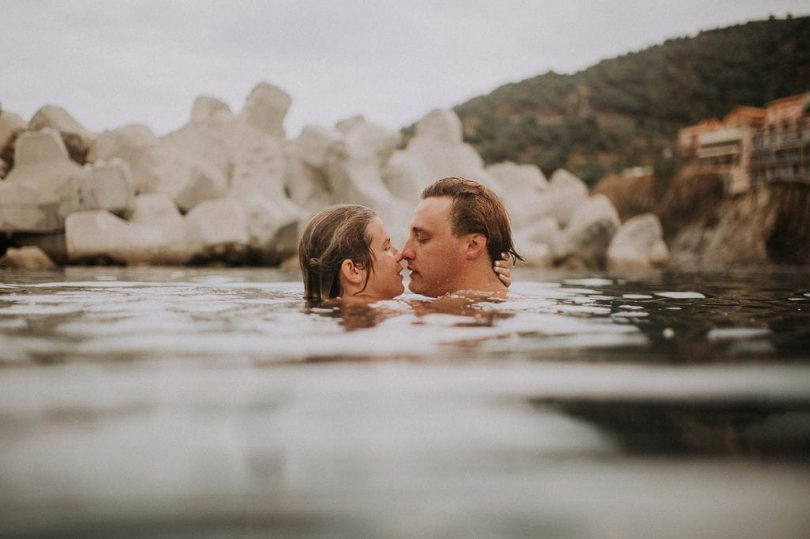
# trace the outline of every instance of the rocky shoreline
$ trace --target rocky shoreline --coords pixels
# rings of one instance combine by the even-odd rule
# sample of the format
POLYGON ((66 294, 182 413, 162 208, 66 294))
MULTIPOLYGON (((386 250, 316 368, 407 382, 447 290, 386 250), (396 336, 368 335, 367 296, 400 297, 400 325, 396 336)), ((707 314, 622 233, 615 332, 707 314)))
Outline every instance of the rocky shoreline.
POLYGON ((444 176, 472 177, 496 190, 510 210, 519 251, 534 265, 621 269, 641 269, 666 266, 670 258, 658 218, 650 213, 621 223, 615 207, 605 195, 590 196, 586 184, 566 170, 557 170, 547 181, 539 167, 506 162, 485 166, 477 152, 462 140, 461 120, 450 110, 434 110, 417 123, 414 136, 404 145, 401 134, 357 116, 330 127, 306 126, 297 138, 287 139, 283 123, 292 100, 281 88, 262 82, 250 92, 241 111, 235 113, 220 100, 204 96, 196 98, 188 124, 160 138, 143 125, 130 125, 96 134, 87 130, 63 108, 43 106, 28 123, 13 113, 0 110, 0 254, 5 254, 0 264, 13 267, 37 267, 37 263, 74 264, 171 265, 182 264, 277 265, 294 256, 299 232, 312 213, 333 203, 360 203, 374 208, 389 226, 396 242, 402 243, 410 215, 423 187, 444 176))

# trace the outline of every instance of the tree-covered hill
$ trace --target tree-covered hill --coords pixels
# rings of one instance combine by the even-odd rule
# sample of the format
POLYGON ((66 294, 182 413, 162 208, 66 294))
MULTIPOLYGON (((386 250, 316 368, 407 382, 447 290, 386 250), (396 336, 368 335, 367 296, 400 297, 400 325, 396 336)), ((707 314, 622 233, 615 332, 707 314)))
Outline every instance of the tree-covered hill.
POLYGON ((604 61, 569 76, 550 72, 519 82, 501 86, 488 95, 476 97, 454 108, 464 123, 465 139, 477 148, 487 164, 505 160, 537 164, 547 174, 559 167, 568 168, 592 184, 610 172, 637 165, 656 165, 662 170, 673 165, 669 158, 678 129, 710 117, 722 117, 737 105, 763 106, 768 101, 810 89, 810 17, 802 17, 751 22, 726 28, 701 32, 698 36, 671 39, 659 45, 604 61))

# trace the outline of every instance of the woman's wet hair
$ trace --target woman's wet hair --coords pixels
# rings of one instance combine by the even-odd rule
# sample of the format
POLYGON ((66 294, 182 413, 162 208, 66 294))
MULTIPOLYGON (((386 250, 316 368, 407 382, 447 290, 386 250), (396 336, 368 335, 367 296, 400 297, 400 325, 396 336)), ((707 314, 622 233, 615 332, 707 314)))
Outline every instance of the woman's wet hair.
POLYGON ((340 271, 343 261, 349 259, 360 268, 368 270, 364 287, 368 282, 372 269, 371 239, 367 232, 367 225, 377 214, 371 209, 361 205, 348 204, 329 207, 315 215, 306 226, 298 245, 299 262, 303 277, 305 299, 316 303, 341 296, 340 271))

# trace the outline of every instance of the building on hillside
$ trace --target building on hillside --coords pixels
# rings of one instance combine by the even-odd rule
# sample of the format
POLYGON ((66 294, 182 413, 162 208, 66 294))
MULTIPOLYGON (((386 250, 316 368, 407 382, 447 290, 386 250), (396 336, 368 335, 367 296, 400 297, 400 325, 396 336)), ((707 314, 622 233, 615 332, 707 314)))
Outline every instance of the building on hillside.
POLYGON ((702 135, 716 131, 723 127, 722 121, 715 119, 709 119, 688 127, 680 129, 678 133, 678 137, 677 150, 680 155, 690 157, 695 155, 699 146, 698 138, 702 135))
POLYGON ((697 167, 701 172, 718 174, 723 178, 726 192, 732 194, 745 193, 750 187, 750 179, 749 168, 755 134, 763 123, 766 115, 765 109, 745 106, 738 106, 728 113, 716 129, 698 135, 695 142, 696 146, 691 155, 694 159, 697 167))
POLYGON ((746 127, 759 128, 764 124, 766 116, 766 109, 757 107, 745 106, 737 106, 725 116, 722 123, 727 127, 746 127))
POLYGON ((681 129, 678 138, 678 148, 681 155, 692 159, 699 172, 720 174, 724 179, 727 193, 734 194, 746 192, 753 185, 777 182, 797 182, 810 183, 810 91, 804 93, 779 99, 768 103, 765 108, 739 106, 735 108, 720 121, 712 119, 681 129))
POLYGON ((757 131, 754 138, 750 170, 753 184, 776 183, 810 183, 810 91, 800 94, 779 99, 768 103, 763 127, 757 131))

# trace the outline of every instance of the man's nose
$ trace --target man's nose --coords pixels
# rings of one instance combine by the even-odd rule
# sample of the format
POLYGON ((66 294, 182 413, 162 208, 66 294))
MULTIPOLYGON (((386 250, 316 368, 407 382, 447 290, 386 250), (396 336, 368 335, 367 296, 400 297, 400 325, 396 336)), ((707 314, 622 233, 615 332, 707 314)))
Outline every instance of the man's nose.
POLYGON ((400 251, 400 255, 402 259, 410 260, 414 258, 413 247, 412 249, 411 241, 409 238, 405 243, 401 252, 400 251))

